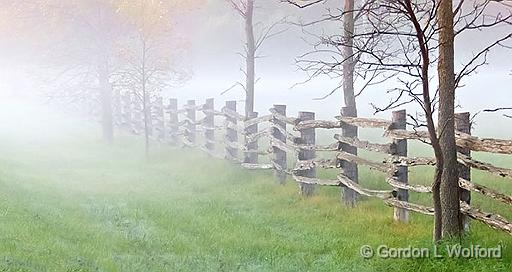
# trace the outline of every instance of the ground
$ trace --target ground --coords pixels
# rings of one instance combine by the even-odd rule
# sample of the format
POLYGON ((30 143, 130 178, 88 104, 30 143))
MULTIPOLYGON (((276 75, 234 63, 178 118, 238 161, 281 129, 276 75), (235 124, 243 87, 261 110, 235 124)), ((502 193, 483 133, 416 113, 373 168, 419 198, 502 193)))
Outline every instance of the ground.
MULTIPOLYGON (((392 219, 392 209, 384 206, 380 200, 362 198, 356 208, 346 208, 339 204, 339 188, 321 188, 312 199, 303 199, 297 193, 297 186, 290 179, 285 186, 276 185, 270 171, 249 172, 225 161, 211 158, 197 151, 154 145, 150 158, 146 160, 141 140, 121 133, 113 146, 106 146, 99 140, 94 126, 82 121, 60 121, 59 125, 39 121, 39 126, 28 126, 36 117, 30 115, 21 119, 3 118, 0 142, 0 271, 416 271, 512 271, 512 237, 474 222, 470 234, 462 240, 464 245, 503 246, 503 258, 498 260, 434 258, 397 260, 373 258, 368 260, 361 257, 359 250, 362 245, 400 247, 414 246, 432 248, 432 219, 422 215, 412 214, 410 224, 397 224, 392 219)), ((380 187, 379 175, 362 169, 361 180, 368 186, 380 187)), ((475 205, 502 209, 500 205, 475 197, 475 205)), ((426 173, 411 173, 412 178, 427 183, 426 173)), ((486 178, 486 183, 499 182, 507 191, 511 188, 504 181, 486 178)), ((412 200, 427 201, 413 195, 412 200)))

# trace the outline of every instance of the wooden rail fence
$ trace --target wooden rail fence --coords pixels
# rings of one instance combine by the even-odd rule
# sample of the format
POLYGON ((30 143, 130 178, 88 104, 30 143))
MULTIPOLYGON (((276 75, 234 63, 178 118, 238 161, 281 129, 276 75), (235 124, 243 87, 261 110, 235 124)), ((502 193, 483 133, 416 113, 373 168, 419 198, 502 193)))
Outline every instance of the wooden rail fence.
MULTIPOLYGON (((165 107, 161 98, 152 103, 150 127, 153 140, 180 146, 198 148, 215 157, 229 160, 251 170, 273 170, 277 183, 284 184, 288 175, 299 184, 299 192, 306 197, 313 194, 316 186, 338 186, 342 188, 344 202, 348 205, 355 205, 358 196, 381 198, 384 203, 394 208, 394 220, 408 222, 410 211, 433 216, 433 208, 409 202, 409 192, 428 194, 432 192, 432 187, 409 183, 408 174, 410 167, 435 165, 435 159, 427 157, 408 157, 408 140, 419 140, 428 143, 429 138, 425 131, 406 131, 406 111, 393 111, 391 120, 345 116, 350 109, 342 108, 341 115, 332 120, 316 120, 314 112, 299 112, 297 117, 287 116, 286 105, 274 105, 265 116, 254 112, 248 118, 238 113, 236 101, 227 101, 222 110, 214 110, 214 99, 207 99, 204 104, 197 105, 195 100, 190 100, 179 110, 177 99, 170 99, 165 107), (375 190, 362 187, 358 182, 358 165, 365 165, 371 169, 385 173, 388 177, 384 180, 389 186, 390 190, 375 190), (354 129, 359 128, 380 128, 390 141, 384 144, 365 141, 355 137, 354 129), (334 134, 334 143, 327 145, 316 144, 316 133, 318 129, 329 129, 341 131, 341 134, 334 134), (358 156, 357 149, 386 154, 386 159, 379 161, 369 160, 358 156), (327 169, 340 169, 335 179, 317 179, 316 170, 320 168, 327 169), (317 155, 318 151, 332 154, 331 158, 321 160, 317 155), (286 160, 292 156, 296 158, 295 165, 291 168, 286 160), (268 163, 260 163, 263 156, 268 157, 268 163), (218 125, 221 119, 223 125, 218 125)), ((512 179, 512 170, 476 160, 471 157, 471 151, 487 152, 512 155, 512 140, 480 138, 471 135, 469 113, 461 113, 456 116, 457 141, 461 195, 461 212, 465 217, 465 228, 469 226, 469 218, 479 221, 493 228, 512 234, 512 224, 500 215, 481 211, 470 206, 471 191, 512 206, 512 196, 472 182, 470 172, 472 168, 485 171, 498 176, 512 179)), ((142 134, 144 116, 140 104, 134 102, 128 94, 122 98, 118 119, 119 126, 135 134, 142 134)))

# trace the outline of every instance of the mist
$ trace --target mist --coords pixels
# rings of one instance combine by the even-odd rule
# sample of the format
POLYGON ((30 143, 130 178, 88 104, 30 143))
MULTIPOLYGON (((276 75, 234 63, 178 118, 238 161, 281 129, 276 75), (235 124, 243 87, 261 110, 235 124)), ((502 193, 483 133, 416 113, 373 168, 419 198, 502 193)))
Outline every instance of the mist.
POLYGON ((391 264, 396 270, 435 271, 509 271, 512 266, 511 211, 512 119, 512 3, 508 1, 451 1, 451 27, 441 29, 441 1, 265 0, 148 0, 134 1, 112 0, 0 0, 0 271, 354 271, 380 271, 391 264), (420 256, 381 257, 380 248, 436 251, 443 244, 499 249, 499 259, 474 255, 468 258, 420 256), (453 37, 453 46, 440 40, 453 37), (455 78, 447 79, 452 67, 455 78))

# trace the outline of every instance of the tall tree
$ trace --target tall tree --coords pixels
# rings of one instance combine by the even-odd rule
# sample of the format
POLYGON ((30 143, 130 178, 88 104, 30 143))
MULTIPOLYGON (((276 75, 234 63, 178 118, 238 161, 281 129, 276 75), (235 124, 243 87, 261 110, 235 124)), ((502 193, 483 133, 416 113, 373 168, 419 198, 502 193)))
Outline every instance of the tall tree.
POLYGON ((439 89, 439 111, 438 118, 439 140, 443 158, 441 183, 440 191, 442 215, 442 225, 443 235, 448 236, 459 235, 462 229, 462 222, 460 213, 457 156, 457 150, 455 138, 455 76, 454 57, 454 17, 452 0, 438 0, 437 16, 439 32, 438 67, 437 71, 438 75, 439 89))
POLYGON ((284 31, 274 31, 280 22, 276 22, 267 26, 262 27, 258 34, 256 34, 254 19, 255 7, 255 0, 225 0, 230 3, 232 7, 244 21, 245 36, 245 53, 241 54, 245 62, 246 66, 244 71, 245 77, 245 84, 240 83, 238 82, 226 91, 226 92, 237 86, 241 86, 245 92, 245 114, 246 118, 250 117, 254 111, 255 97, 255 90, 256 78, 255 65, 258 51, 262 45, 266 40, 283 32, 284 31))
MULTIPOLYGON (((343 59, 346 59, 343 63, 343 78, 342 78, 344 102, 346 111, 342 112, 347 116, 352 117, 357 117, 357 109, 355 92, 354 87, 354 82, 355 78, 354 74, 355 70, 355 63, 353 47, 355 30, 354 5, 354 0, 345 0, 343 11, 344 9, 343 28, 343 38, 346 44, 342 47, 343 53, 343 59)), ((355 206, 356 196, 355 192, 348 188, 344 188, 342 198, 345 203, 350 206, 355 206)), ((344 128, 344 136, 347 137, 358 138, 358 128, 354 126, 344 128)), ((357 177, 358 173, 358 169, 357 164, 352 164, 351 166, 354 177, 357 177)), ((357 149, 353 148, 352 152, 357 154, 357 149)))
MULTIPOLYGON (((339 103, 344 107, 343 115, 351 117, 357 117, 357 106, 356 99, 359 93, 377 77, 377 72, 369 77, 360 73, 357 75, 357 60, 354 53, 354 37, 356 34, 356 20, 360 22, 365 18, 355 12, 355 0, 343 0, 343 7, 335 9, 342 11, 338 14, 332 14, 330 6, 322 19, 307 23, 298 23, 304 30, 322 24, 328 27, 335 24, 342 27, 337 27, 334 34, 315 35, 306 30, 309 36, 313 36, 313 51, 306 53, 300 57, 298 63, 301 69, 310 75, 306 82, 316 77, 327 75, 331 77, 341 78, 341 84, 320 99, 324 99, 334 94, 337 90, 342 89, 343 103, 339 103), (364 84, 360 91, 356 92, 355 87, 357 77, 364 84), (339 58, 340 65, 333 64, 331 60, 339 58), (334 38, 342 40, 337 45, 331 42, 334 38)), ((281 0, 300 8, 308 8, 327 1, 321 0, 303 1, 285 0, 281 0)), ((344 188, 342 198, 343 202, 349 206, 355 206, 356 196, 354 191, 348 188, 344 188)), ((358 138, 358 128, 354 126, 344 128, 344 136, 358 138)), ((351 168, 352 176, 357 176, 358 170, 357 164, 346 164, 351 168)), ((357 149, 355 148, 350 152, 357 153, 357 149)))
MULTIPOLYGON (((339 21, 348 12, 356 14, 356 18, 365 18, 365 25, 352 35, 352 39, 345 37, 341 40, 337 36, 321 37, 318 46, 337 48, 351 47, 358 71, 375 75, 376 82, 390 81, 398 86, 386 92, 397 95, 391 101, 383 106, 374 106, 376 112, 395 109, 409 103, 418 103, 422 113, 408 116, 414 129, 426 127, 436 160, 435 174, 432 186, 435 215, 434 240, 439 241, 443 236, 447 237, 460 234, 461 230, 459 203, 459 195, 454 124, 455 91, 463 79, 486 64, 488 52, 512 39, 512 35, 509 31, 501 37, 495 38, 486 46, 480 49, 468 60, 464 61, 459 71, 455 74, 454 61, 454 39, 464 33, 469 34, 473 31, 497 29, 502 25, 511 25, 512 10, 493 7, 504 1, 459 1, 453 11, 452 0, 424 1, 399 0, 395 1, 365 0, 352 11, 346 10, 340 14, 329 14, 319 21, 339 21), (432 66, 437 65, 438 73, 438 82, 432 81, 432 66), (436 127, 435 120, 435 113, 438 109, 438 122, 436 127), (437 89, 430 86, 437 83, 437 89)), ((351 62, 351 58, 343 57, 335 60, 306 61, 305 70, 313 71, 313 75, 336 71, 335 68, 351 62)), ((320 2, 312 0, 309 5, 320 2)), ((327 49, 318 51, 333 52, 327 49)))

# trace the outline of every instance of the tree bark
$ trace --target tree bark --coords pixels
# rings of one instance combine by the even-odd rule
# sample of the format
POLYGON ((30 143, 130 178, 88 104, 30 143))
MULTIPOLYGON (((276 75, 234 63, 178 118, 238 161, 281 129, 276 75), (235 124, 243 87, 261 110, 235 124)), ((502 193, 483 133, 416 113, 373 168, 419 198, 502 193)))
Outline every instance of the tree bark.
POLYGON ((440 144, 444 163, 441 179, 440 190, 442 213, 443 237, 459 236, 461 232, 461 221, 459 197, 457 151, 455 139, 454 105, 455 97, 454 49, 453 10, 452 0, 438 0, 438 6, 439 41, 438 77, 439 85, 439 100, 438 131, 440 144))
POLYGON ((433 238, 436 243, 442 238, 442 210, 440 188, 443 172, 444 160, 441 147, 434 122, 433 117, 433 110, 432 101, 430 95, 429 75, 430 59, 429 55, 430 53, 424 33, 419 21, 415 13, 411 0, 405 1, 405 6, 410 19, 413 24, 415 29, 422 60, 421 69, 421 76, 423 105, 428 133, 435 156, 436 162, 435 175, 432 187, 434 212, 434 227, 433 238))
MULTIPOLYGON (((346 12, 354 10, 354 0, 345 0, 345 4, 344 9, 345 11, 343 23, 344 25, 344 37, 346 45, 343 49, 343 59, 345 60, 343 64, 343 90, 345 106, 355 109, 354 110, 351 117, 357 117, 356 103, 355 99, 354 84, 354 72, 355 64, 353 54, 353 40, 355 28, 354 16, 354 12, 346 12)), ((355 136, 357 136, 357 129, 355 136)))
POLYGON ((254 111, 254 102, 255 94, 254 96, 255 86, 255 60, 256 46, 255 42, 253 21, 254 9, 254 0, 247 0, 247 6, 245 20, 246 42, 247 55, 246 58, 246 87, 245 115, 247 119, 254 111))
MULTIPOLYGON (((355 64, 353 54, 353 43, 355 27, 354 16, 353 9, 354 11, 354 0, 345 0, 344 7, 345 13, 343 19, 343 35, 346 45, 343 49, 343 93, 345 106, 343 112, 343 117, 357 117, 357 110, 355 98, 354 83, 354 74, 355 64)), ((351 207, 355 206, 356 199, 356 195, 354 191, 346 187, 342 189, 342 202, 351 207)), ((343 130, 343 136, 351 138, 358 138, 358 128, 355 126, 345 126, 343 130)), ((344 168, 351 174, 352 181, 357 182, 358 169, 357 164, 347 163, 344 168)), ((345 146, 344 149, 352 154, 357 154, 357 148, 350 146, 345 146)))

